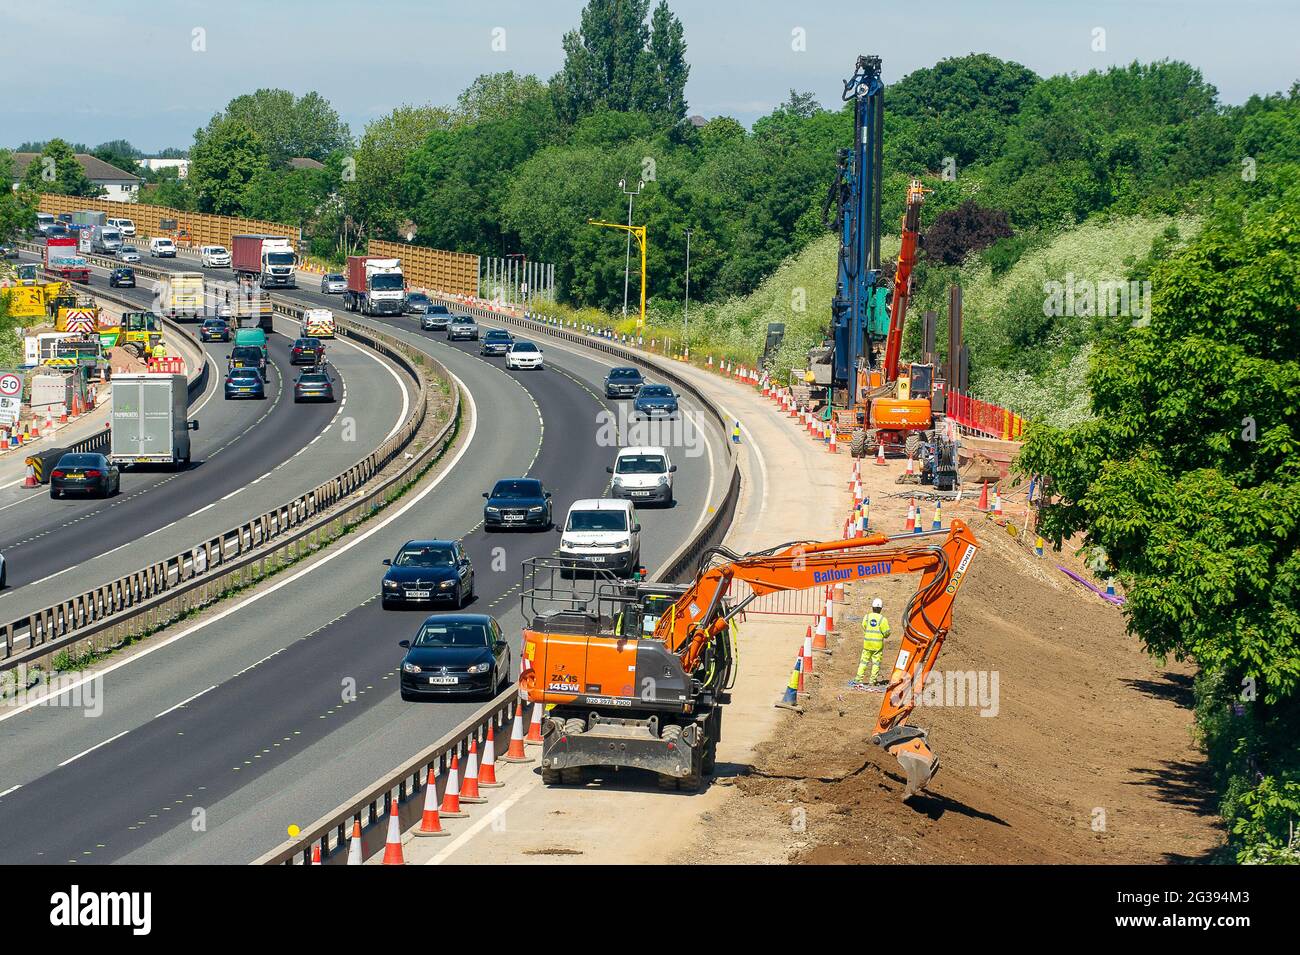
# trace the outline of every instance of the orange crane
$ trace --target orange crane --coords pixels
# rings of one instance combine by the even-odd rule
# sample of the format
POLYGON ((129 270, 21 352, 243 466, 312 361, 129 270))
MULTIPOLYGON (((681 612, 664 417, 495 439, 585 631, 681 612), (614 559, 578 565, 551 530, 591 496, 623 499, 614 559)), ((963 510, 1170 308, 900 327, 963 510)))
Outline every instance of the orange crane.
POLYGON ((713 768, 724 706, 729 702, 736 664, 734 619, 753 601, 776 592, 823 588, 830 583, 917 572, 922 578, 904 613, 902 643, 872 734, 872 741, 895 756, 906 774, 908 796, 926 787, 939 765, 921 728, 906 724, 914 706, 912 689, 924 684, 951 625, 953 602, 979 545, 968 526, 956 519, 941 541, 891 538, 885 535, 828 542, 795 542, 743 556, 718 547, 707 553, 694 580, 686 585, 625 582, 593 576, 591 592, 561 594, 554 590, 554 573, 565 562, 543 557, 525 562, 524 611, 524 668, 519 684, 521 697, 549 708, 543 723, 542 779, 548 784, 581 782, 585 767, 636 767, 656 772, 664 788, 696 790, 713 768), (732 595, 737 581, 747 585, 742 597, 732 595), (568 605, 540 613, 538 609, 556 602, 568 605))
POLYGON ((912 179, 909 184, 906 199, 905 212, 902 221, 901 244, 895 271, 890 308, 890 321, 884 360, 884 381, 891 382, 898 379, 902 337, 911 290, 911 280, 919 246, 920 234, 920 213, 925 194, 931 190, 925 188, 920 180, 912 179))

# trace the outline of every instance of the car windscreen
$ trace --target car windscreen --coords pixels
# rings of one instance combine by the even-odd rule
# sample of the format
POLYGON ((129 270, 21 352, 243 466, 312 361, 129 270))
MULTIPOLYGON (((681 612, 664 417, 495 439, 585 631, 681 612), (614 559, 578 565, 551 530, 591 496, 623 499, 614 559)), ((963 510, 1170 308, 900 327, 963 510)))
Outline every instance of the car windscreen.
POLYGON ((488 629, 485 623, 437 620, 423 625, 413 644, 418 647, 462 647, 467 648, 486 647, 490 645, 488 629))
POLYGON ((435 304, 431 304, 425 307, 425 314, 433 314, 444 315, 449 314, 449 310, 446 305, 435 304))
MULTIPOLYGON (((465 316, 457 316, 452 319, 453 323, 460 326, 473 326, 477 323, 473 317, 465 316)), ((501 333, 501 337, 509 338, 508 333, 501 333)), ((493 336, 490 332, 488 336, 491 339, 493 336)))
POLYGON ((261 350, 255 346, 240 346, 233 349, 231 353, 232 358, 238 360, 243 360, 260 361, 262 354, 261 350))
POLYGON ((260 376, 256 369, 248 368, 238 368, 230 370, 229 377, 235 380, 247 380, 249 381, 260 380, 260 376))
POLYGON ((295 261, 295 254, 287 252, 272 252, 267 254, 267 258, 268 264, 278 266, 293 265, 295 261))
POLYGON ((632 368, 615 368, 610 371, 609 376, 610 380, 617 381, 638 381, 642 378, 639 370, 632 368))
POLYGON ((510 339, 510 336, 508 332, 497 330, 492 330, 487 332, 486 336, 486 340, 498 340, 505 341, 510 339))
POLYGON ((428 296, 423 293, 411 293, 407 295, 408 302, 415 303, 428 303, 428 296))
POLYGON ((666 462, 663 456, 657 455, 625 455, 618 458, 616 472, 622 474, 658 474, 666 472, 666 462))
POLYGON ((393 562, 394 566, 407 567, 449 568, 455 566, 454 553, 450 547, 442 546, 416 546, 404 548, 393 562))
POLYGON ((497 482, 491 493, 491 497, 505 499, 534 499, 542 497, 542 490, 540 482, 533 480, 504 480, 497 482))
POLYGON ((320 344, 319 340, 315 338, 300 338, 294 341, 294 347, 305 348, 317 348, 320 344))
POLYGON ((516 353, 534 353, 538 352, 538 348, 531 342, 516 342, 513 346, 513 351, 516 353))
POLYGON ((91 468, 104 466, 100 456, 87 454, 66 454, 58 461, 57 468, 91 468))
MULTIPOLYGON (((205 327, 214 328, 218 329, 227 327, 226 321, 218 318, 219 319, 206 319, 203 323, 205 327)), ((130 270, 122 270, 125 272, 130 270)))
POLYGON ((645 397, 668 398, 673 397, 673 393, 669 387, 660 385, 651 385, 647 386, 643 386, 640 392, 640 397, 645 397))
POLYGON ((341 274, 330 274, 326 276, 326 280, 330 282, 345 282, 345 277, 341 274))
POLYGON ((623 531, 627 529, 625 512, 621 510, 597 510, 593 511, 572 511, 569 516, 567 529, 571 531, 623 531))
POLYGON ((299 377, 299 383, 306 385, 319 385, 328 383, 328 377, 324 374, 312 373, 314 374, 304 374, 299 377))

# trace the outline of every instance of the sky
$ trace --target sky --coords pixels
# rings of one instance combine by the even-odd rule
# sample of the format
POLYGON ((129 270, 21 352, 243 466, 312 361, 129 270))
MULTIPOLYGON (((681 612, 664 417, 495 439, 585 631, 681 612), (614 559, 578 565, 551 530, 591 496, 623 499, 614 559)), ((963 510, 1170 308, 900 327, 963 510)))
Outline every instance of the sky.
MULTIPOLYGON (((235 96, 262 87, 321 92, 356 133, 399 104, 448 105, 479 74, 508 70, 550 78, 563 64, 561 36, 578 24, 583 0, 246 0, 142 2, 135 0, 0 0, 0 35, 7 37, 0 63, 0 146, 57 136, 91 145, 123 137, 145 151, 191 145, 193 133, 235 96)), ((1287 90, 1300 76, 1300 4, 1293 0, 981 0, 932 0, 928 3, 812 0, 668 0, 684 27, 691 73, 686 92, 691 114, 732 116, 747 125, 785 100, 790 89, 813 92, 825 106, 838 105, 842 83, 860 53, 880 54, 887 83, 946 57, 982 51, 1023 64, 1044 76, 1166 58, 1185 60, 1200 70, 1226 103, 1241 103, 1253 94, 1287 90)))

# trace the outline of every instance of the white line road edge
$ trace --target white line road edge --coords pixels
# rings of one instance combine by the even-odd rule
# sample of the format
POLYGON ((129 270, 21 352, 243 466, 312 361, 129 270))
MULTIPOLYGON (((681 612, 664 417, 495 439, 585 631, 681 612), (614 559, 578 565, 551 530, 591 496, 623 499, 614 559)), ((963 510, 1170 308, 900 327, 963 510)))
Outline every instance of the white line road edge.
POLYGON ((426 497, 454 472, 456 465, 472 445, 478 422, 477 408, 472 396, 461 379, 448 370, 469 407, 470 415, 469 429, 456 454, 443 470, 430 484, 395 511, 310 565, 271 586, 240 601, 224 610, 134 654, 60 689, 47 691, 39 697, 0 714, 0 722, 10 719, 104 676, 202 630, 263 599, 319 569, 363 542, 402 516, 426 497))

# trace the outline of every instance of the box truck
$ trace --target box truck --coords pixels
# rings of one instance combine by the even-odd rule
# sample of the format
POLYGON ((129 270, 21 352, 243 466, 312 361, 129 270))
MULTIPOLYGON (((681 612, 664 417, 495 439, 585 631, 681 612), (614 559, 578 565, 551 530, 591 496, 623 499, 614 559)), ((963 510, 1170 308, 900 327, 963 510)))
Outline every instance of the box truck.
POLYGON ((199 272, 178 272, 165 275, 157 285, 159 299, 156 311, 166 317, 178 320, 199 320, 205 315, 205 276, 199 272))
POLYGON ((238 277, 252 279, 262 288, 276 287, 297 288, 295 271, 297 257, 291 240, 287 237, 258 234, 233 235, 231 249, 231 266, 238 277))
POLYGON ((344 293, 344 304, 349 310, 367 315, 383 314, 401 315, 405 308, 405 284, 399 259, 364 256, 349 256, 347 262, 347 289, 344 293))
POLYGON ((191 445, 189 431, 198 429, 198 422, 187 420, 188 402, 187 381, 183 374, 138 373, 113 375, 112 383, 112 412, 110 422, 110 439, 109 460, 117 465, 162 464, 180 468, 190 463, 191 445))
POLYGON ((70 237, 66 238, 51 238, 46 240, 46 250, 44 266, 47 273, 51 273, 64 279, 89 284, 90 270, 87 260, 77 250, 77 239, 70 237))

